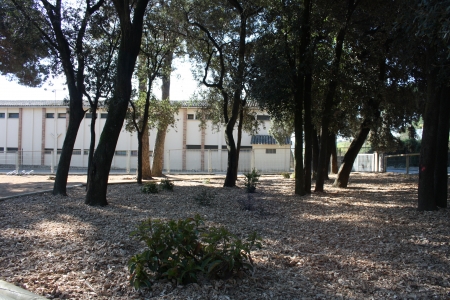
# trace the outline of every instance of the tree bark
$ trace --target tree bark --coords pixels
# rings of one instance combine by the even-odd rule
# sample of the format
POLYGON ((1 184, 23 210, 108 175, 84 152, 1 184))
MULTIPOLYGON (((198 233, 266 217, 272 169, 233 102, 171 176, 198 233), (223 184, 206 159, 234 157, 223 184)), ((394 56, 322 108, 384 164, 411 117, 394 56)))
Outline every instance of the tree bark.
POLYGON ((149 138, 148 121, 144 126, 143 130, 142 139, 142 179, 144 180, 148 180, 152 179, 152 174, 150 162, 150 151, 149 138))
POLYGON ((313 173, 312 178, 315 179, 317 178, 317 173, 319 157, 319 153, 320 149, 319 144, 319 138, 318 136, 317 131, 313 126, 312 135, 312 147, 313 151, 312 158, 312 163, 313 173))
POLYGON ((89 178, 92 174, 93 159, 95 148, 95 142, 96 136, 95 127, 97 116, 97 109, 96 104, 91 110, 91 114, 92 114, 91 118, 90 131, 90 143, 88 157, 88 166, 87 179, 86 190, 88 189, 89 183, 89 178))
POLYGON ((312 164, 312 158, 313 128, 311 114, 312 116, 311 105, 312 101, 311 97, 312 81, 312 74, 310 73, 305 76, 304 109, 305 113, 304 121, 305 143, 304 165, 305 173, 304 171, 305 193, 311 193, 311 186, 312 170, 311 172, 312 164))
POLYGON ((337 155, 336 138, 336 134, 332 134, 330 137, 329 146, 330 144, 331 163, 331 174, 337 174, 338 172, 338 164, 337 155))
POLYGON ((437 139, 437 144, 435 166, 435 172, 434 176, 435 186, 434 185, 435 192, 436 204, 438 207, 445 208, 447 207, 448 191, 448 151, 449 129, 450 105, 450 87, 442 87, 440 95, 439 120, 437 139))
POLYGON ((303 164, 303 104, 304 81, 304 77, 302 75, 300 81, 299 79, 298 89, 295 93, 294 97, 295 107, 294 119, 295 141, 294 155, 295 161, 294 169, 295 175, 295 194, 302 196, 306 194, 305 187, 304 173, 303 164))
POLYGON ((428 211, 437 210, 434 186, 434 181, 436 158, 436 154, 439 117, 439 102, 440 98, 437 89, 437 75, 438 71, 433 65, 435 53, 431 46, 426 53, 427 67, 427 101, 424 115, 423 116, 424 123, 421 146, 419 168, 418 204, 418 211, 428 211))
MULTIPOLYGON (((159 177, 163 176, 163 164, 165 139, 168 128, 168 124, 161 124, 158 128, 157 132, 154 152, 153 163, 153 175, 159 177)), ((173 58, 173 52, 168 52, 165 57, 164 63, 165 71, 162 77, 162 84, 161 88, 162 94, 162 99, 170 99, 170 80, 171 70, 173 58)))
POLYGON ((117 12, 120 19, 121 35, 117 64, 117 73, 115 89, 113 97, 110 102, 109 111, 93 161, 93 173, 90 177, 90 181, 86 196, 85 204, 96 206, 104 206, 108 204, 106 199, 108 179, 109 173, 117 142, 119 136, 121 131, 131 95, 132 88, 131 81, 137 57, 139 52, 143 28, 143 19, 146 7, 149 0, 138 0, 133 11, 133 19, 131 22, 130 10, 128 1, 113 0, 117 12))
POLYGON ((164 128, 160 128, 158 127, 155 144, 154 150, 153 165, 153 176, 155 176, 159 177, 163 176, 163 165, 164 151, 164 147, 165 139, 167 131, 167 126, 165 126, 165 131, 164 128))
POLYGON ((335 187, 346 188, 348 185, 349 177, 355 160, 367 137, 371 129, 366 125, 368 125, 366 119, 361 125, 360 129, 357 135, 353 140, 344 156, 342 163, 339 170, 338 175, 333 185, 335 187))

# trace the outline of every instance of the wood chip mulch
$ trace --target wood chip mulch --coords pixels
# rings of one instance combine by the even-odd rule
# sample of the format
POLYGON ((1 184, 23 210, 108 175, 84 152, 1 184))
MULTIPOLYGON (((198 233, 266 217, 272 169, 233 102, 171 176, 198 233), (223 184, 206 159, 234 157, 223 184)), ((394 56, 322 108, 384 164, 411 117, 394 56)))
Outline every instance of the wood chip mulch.
POLYGON ((109 206, 102 208, 85 206, 84 201, 84 187, 70 189, 68 197, 53 196, 48 193, 10 199, 0 202, 0 278, 48 298, 73 299, 450 299, 450 213, 448 209, 431 212, 417 212, 417 176, 352 173, 348 189, 331 188, 332 180, 326 182, 326 192, 300 197, 293 195, 294 181, 277 176, 262 176, 255 194, 247 194, 240 179, 238 188, 222 188, 223 180, 206 176, 193 180, 186 176, 180 181, 175 181, 174 192, 164 191, 157 194, 142 194, 137 184, 110 185, 108 189, 109 206), (180 286, 168 281, 156 282, 151 290, 135 291, 128 283, 127 260, 142 249, 144 245, 129 236, 138 223, 148 218, 175 219, 191 217, 199 213, 209 225, 224 226, 241 237, 255 231, 263 238, 263 248, 253 253, 256 268, 253 276, 240 276, 226 280, 203 280, 199 283, 180 286), (207 188, 214 196, 210 206, 200 206, 194 198, 207 188), (243 204, 250 204, 251 210, 242 210, 243 204))

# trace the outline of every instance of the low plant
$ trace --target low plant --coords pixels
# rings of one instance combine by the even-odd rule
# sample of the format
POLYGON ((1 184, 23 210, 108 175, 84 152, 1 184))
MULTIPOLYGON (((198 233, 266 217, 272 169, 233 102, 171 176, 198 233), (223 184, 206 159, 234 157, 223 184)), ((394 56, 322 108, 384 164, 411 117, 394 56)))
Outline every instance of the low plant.
POLYGON ((204 189, 198 194, 194 197, 194 198, 199 205, 204 206, 210 206, 216 195, 214 192, 210 192, 206 189, 204 189))
POLYGON ((241 240, 224 228, 213 227, 209 228, 203 227, 203 220, 198 214, 194 218, 166 221, 154 220, 150 219, 141 223, 132 235, 146 244, 147 248, 144 252, 134 255, 127 264, 130 272, 130 283, 137 289, 144 287, 151 287, 152 281, 160 279, 174 280, 179 284, 185 284, 197 281, 198 275, 202 274, 208 278, 227 278, 238 271, 253 272, 253 263, 250 252, 256 248, 261 248, 260 240, 254 232, 245 241, 241 240))
POLYGON ((168 179, 162 179, 159 185, 162 190, 164 190, 173 191, 174 185, 175 184, 168 179))
POLYGON ((256 202, 252 196, 253 195, 247 194, 247 197, 244 199, 239 199, 238 202, 241 206, 242 210, 252 211, 256 210, 255 202, 256 202))
POLYGON ((158 188, 155 182, 148 182, 150 183, 146 183, 142 186, 141 191, 144 193, 158 193, 158 188))
POLYGON ((283 178, 287 179, 291 178, 291 173, 287 172, 284 172, 280 174, 284 177, 283 178))
POLYGON ((246 189, 248 193, 254 193, 256 189, 257 182, 259 181, 259 177, 261 176, 253 167, 252 172, 244 174, 245 178, 245 183, 246 189))
POLYGON ((210 184, 211 183, 209 178, 203 180, 203 184, 210 184))

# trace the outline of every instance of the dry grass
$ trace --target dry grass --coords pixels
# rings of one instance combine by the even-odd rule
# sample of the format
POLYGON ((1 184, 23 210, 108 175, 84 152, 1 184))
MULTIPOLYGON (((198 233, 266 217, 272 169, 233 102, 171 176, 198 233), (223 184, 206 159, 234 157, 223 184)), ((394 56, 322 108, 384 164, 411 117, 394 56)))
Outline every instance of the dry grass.
POLYGON ((255 210, 251 211, 241 210, 241 204, 247 197, 241 180, 238 188, 221 188, 222 180, 212 178, 209 184, 200 179, 177 181, 173 192, 164 191, 157 194, 142 194, 137 184, 115 185, 109 187, 109 206, 105 208, 84 206, 84 188, 69 190, 70 197, 58 197, 47 194, 22 197, 0 202, 0 279, 14 283, 36 293, 50 298, 95 299, 298 299, 450 299, 449 211, 416 212, 417 177, 388 174, 352 174, 350 189, 334 189, 328 181, 325 193, 301 197, 293 196, 293 180, 275 176, 262 176, 253 198, 255 210), (241 236, 256 230, 263 239, 263 249, 254 253, 256 271, 253 277, 244 276, 223 281, 206 281, 181 287, 169 282, 156 282, 152 290, 134 291, 128 284, 127 260, 144 246, 128 236, 137 223, 147 218, 172 219, 191 217, 197 213, 204 217, 209 225, 222 225, 241 236), (214 189, 217 194, 209 206, 200 206, 194 198, 203 189, 214 189))

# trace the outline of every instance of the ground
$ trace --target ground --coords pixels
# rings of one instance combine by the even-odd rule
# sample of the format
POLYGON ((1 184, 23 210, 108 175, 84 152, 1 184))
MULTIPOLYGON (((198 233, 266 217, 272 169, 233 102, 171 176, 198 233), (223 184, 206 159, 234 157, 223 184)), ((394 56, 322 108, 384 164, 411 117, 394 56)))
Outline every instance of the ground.
POLYGON ((135 183, 108 186, 109 206, 102 208, 85 206, 84 201, 85 187, 78 187, 68 190, 69 197, 53 196, 49 193, 14 198, 0 201, 0 278, 48 298, 98 299, 354 299, 450 299, 450 242, 449 210, 417 212, 417 177, 397 174, 364 174, 352 173, 348 189, 332 188, 329 180, 325 187, 327 192, 301 197, 293 195, 294 181, 277 176, 262 176, 255 194, 246 194, 241 179, 238 188, 222 188, 223 178, 204 176, 179 176, 173 192, 165 191, 155 194, 143 194, 135 183), (203 280, 197 284, 177 286, 170 282, 156 282, 151 290, 135 291, 128 284, 127 260, 134 254, 143 250, 143 245, 129 236, 138 223, 146 218, 173 219, 190 217, 198 213, 205 219, 207 225, 224 226, 242 237, 255 230, 263 239, 263 248, 253 253, 255 271, 253 275, 214 281, 203 280), (216 194, 210 206, 200 206, 195 198, 205 188, 216 194), (242 202, 253 203, 253 211, 242 210, 242 202))

